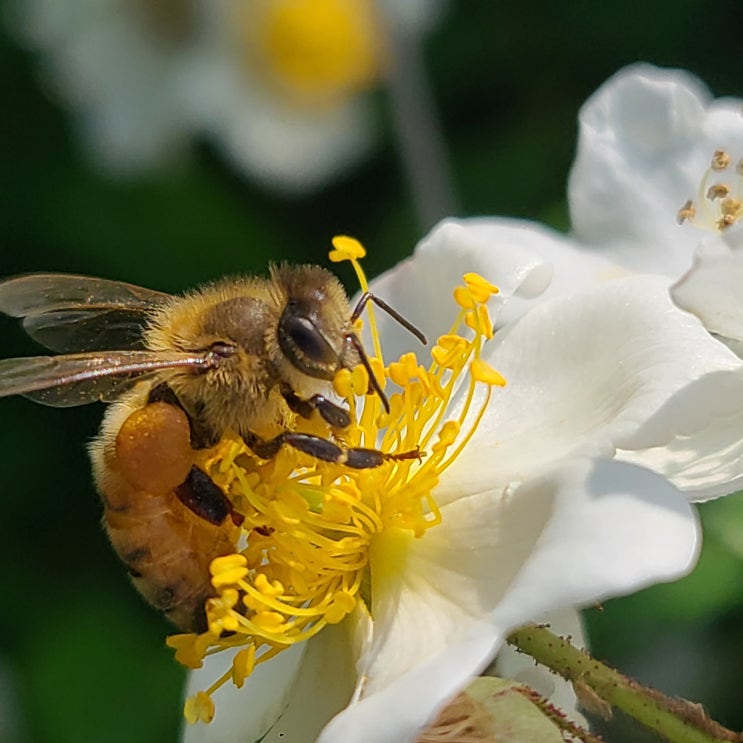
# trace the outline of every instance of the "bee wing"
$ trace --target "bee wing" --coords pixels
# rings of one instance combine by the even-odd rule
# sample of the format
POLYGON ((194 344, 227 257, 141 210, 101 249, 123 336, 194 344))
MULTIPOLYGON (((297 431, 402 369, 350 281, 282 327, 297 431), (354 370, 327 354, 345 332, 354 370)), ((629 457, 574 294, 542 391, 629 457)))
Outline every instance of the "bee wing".
POLYGON ((24 318, 23 325, 28 334, 43 345, 57 352, 92 351, 114 348, 129 349, 143 349, 142 332, 153 309, 165 303, 170 298, 167 294, 125 283, 83 276, 60 274, 32 274, 9 279, 0 283, 0 311, 11 316, 24 318))
POLYGON ((24 395, 38 402, 55 407, 70 407, 110 398, 133 381, 166 369, 208 370, 214 363, 209 353, 195 353, 136 351, 109 351, 101 353, 88 353, 59 356, 42 356, 0 360, 0 397, 15 395, 24 395))

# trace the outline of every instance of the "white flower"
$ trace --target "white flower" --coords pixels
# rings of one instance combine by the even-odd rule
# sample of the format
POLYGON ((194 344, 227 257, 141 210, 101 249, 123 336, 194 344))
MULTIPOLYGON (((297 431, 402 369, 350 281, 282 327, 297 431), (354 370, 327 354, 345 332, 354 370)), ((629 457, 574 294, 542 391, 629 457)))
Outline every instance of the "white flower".
POLYGON ((441 0, 375 4, 374 0, 170 0, 166 3, 116 0, 20 0, 13 8, 13 25, 41 54, 41 66, 49 83, 76 110, 80 126, 97 162, 118 173, 156 166, 195 136, 207 136, 233 160, 238 169, 281 189, 300 190, 319 186, 368 152, 373 142, 375 123, 365 94, 384 79, 386 59, 384 49, 385 23, 405 34, 423 33, 435 20, 440 10, 441 0))
MULTIPOLYGON (((610 263, 581 253, 569 239, 525 224, 484 220, 440 225, 418 248, 415 255, 372 285, 432 338, 446 331, 457 308, 449 293, 464 272, 475 271, 502 288, 492 307, 499 313, 499 330, 482 354, 505 375, 507 386, 496 391, 474 433, 433 490, 442 521, 419 538, 392 529, 378 534, 369 555, 370 600, 342 622, 258 668, 240 691, 225 686, 214 695, 218 713, 210 726, 190 726, 185 741, 305 741, 370 743, 382 740, 410 741, 439 708, 492 660, 510 630, 550 612, 583 605, 682 575, 693 566, 700 543, 696 514, 670 479, 685 486, 688 498, 731 490, 716 466, 706 468, 690 456, 684 465, 663 443, 676 441, 681 426, 687 453, 702 446, 728 466, 727 477, 734 478, 742 467, 722 429, 709 441, 704 381, 711 375, 735 374, 742 362, 724 346, 712 339, 696 318, 672 306, 664 278, 634 275, 598 282, 597 275, 616 273, 610 263), (676 396, 685 396, 684 415, 674 418, 676 396), (627 457, 656 470, 621 462, 627 457)), ((386 357, 411 349, 411 342, 384 316, 377 319, 386 357)), ((191 689, 207 686, 230 662, 217 655, 191 677, 191 689)), ((462 391, 452 413, 465 403, 462 391)))
POLYGON ((697 78, 680 70, 663 70, 647 65, 633 65, 609 79, 581 109, 578 151, 570 179, 569 197, 574 235, 589 247, 599 249, 630 270, 651 271, 679 281, 671 290, 678 305, 698 315, 711 332, 739 341, 743 340, 743 303, 740 292, 743 275, 743 100, 730 98, 716 100, 697 78), (676 216, 687 201, 693 202, 685 212, 688 224, 678 225, 676 216))

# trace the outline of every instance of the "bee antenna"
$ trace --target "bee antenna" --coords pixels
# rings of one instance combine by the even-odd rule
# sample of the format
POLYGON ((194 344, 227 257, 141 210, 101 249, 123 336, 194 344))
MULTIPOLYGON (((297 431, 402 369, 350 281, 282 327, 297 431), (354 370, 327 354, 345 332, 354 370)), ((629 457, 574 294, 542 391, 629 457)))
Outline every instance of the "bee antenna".
POLYGON ((372 369, 367 355, 359 338, 355 333, 349 332, 346 337, 348 341, 352 344, 359 356, 362 364, 366 370, 368 374, 371 386, 379 397, 386 412, 390 414, 390 404, 372 369))
POLYGON ((368 302, 371 301, 419 339, 422 344, 426 345, 427 341, 426 337, 420 330, 384 301, 372 293, 367 291, 362 295, 352 313, 349 322, 354 323, 358 318, 368 302))

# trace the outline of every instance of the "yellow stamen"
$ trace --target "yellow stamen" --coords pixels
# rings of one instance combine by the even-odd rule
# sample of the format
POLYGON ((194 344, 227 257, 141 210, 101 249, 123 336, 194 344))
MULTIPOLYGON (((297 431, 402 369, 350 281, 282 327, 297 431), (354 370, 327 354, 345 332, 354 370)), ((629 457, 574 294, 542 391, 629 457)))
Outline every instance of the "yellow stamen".
MULTIPOLYGON (((370 571, 402 569, 403 563, 388 559, 384 547, 422 538, 443 519, 434 492, 442 472, 448 468, 473 435, 489 403, 491 389, 505 385, 503 377, 481 358, 482 345, 494 332, 485 304, 498 288, 475 274, 466 274, 464 285, 454 290, 462 309, 450 332, 440 337, 432 350, 430 367, 426 369, 412 352, 385 366, 380 349, 370 363, 382 386, 387 378, 400 388, 389 395, 390 411, 385 413, 363 367, 338 372, 333 389, 345 399, 355 422, 341 433, 326 429, 322 437, 335 440, 342 446, 366 446, 382 452, 385 461, 378 467, 356 470, 339 463, 321 462, 286 446, 270 462, 258 459, 238 436, 227 434, 215 447, 200 454, 197 464, 223 489, 242 518, 247 545, 238 553, 211 562, 212 584, 217 595, 206 602, 207 633, 175 636, 169 642, 182 663, 194 668, 206 655, 225 648, 238 649, 231 668, 206 691, 188 700, 188 720, 205 719, 213 714, 204 699, 229 680, 239 687, 254 668, 290 646, 310 639, 326 626, 342 622, 361 602, 368 603, 363 586, 369 586, 370 571), (463 396, 456 419, 448 416, 456 391, 463 396), (475 396, 477 385, 486 385, 488 394, 475 396)), ((351 260, 364 291, 369 288, 358 261, 365 251, 353 238, 341 237, 334 239, 333 260, 351 260)), ((318 421, 297 421, 296 431, 317 434, 318 421)), ((376 350, 380 345, 374 326, 370 327, 376 350)))
POLYGON ((347 236, 337 236, 332 239, 334 250, 329 251, 329 259, 333 262, 340 262, 350 260, 350 261, 363 259, 366 255, 366 251, 359 241, 354 238, 347 236))
POLYGON ((220 588, 226 586, 235 584, 248 574, 247 561, 243 555, 237 554, 217 558, 212 561, 210 568, 212 576, 212 582, 215 588, 220 588))
POLYGON ((724 170, 729 166, 731 158, 729 154, 722 150, 716 150, 713 155, 711 162, 711 168, 716 171, 720 171, 724 170))
POLYGON ((194 696, 186 700, 184 711, 184 715, 187 721, 191 724, 201 721, 208 723, 213 719, 215 712, 215 708, 214 703, 211 698, 206 692, 200 691, 194 696))
POLYGON ((472 378, 476 381, 484 383, 493 386, 505 386, 506 382, 505 378, 482 359, 478 358, 473 360, 470 366, 470 371, 472 378))
POLYGON ((233 684, 238 688, 242 687, 246 678, 252 673, 255 665, 255 645, 249 645, 237 653, 233 661, 232 678, 233 684))
POLYGON ((717 150, 712 157, 710 166, 704 174, 700 182, 696 204, 689 199, 677 213, 677 220, 680 225, 687 221, 698 227, 708 230, 722 232, 739 223, 743 217, 743 158, 738 161, 734 169, 735 178, 731 183, 709 182, 717 173, 727 170, 732 162, 732 157, 727 151, 717 150))

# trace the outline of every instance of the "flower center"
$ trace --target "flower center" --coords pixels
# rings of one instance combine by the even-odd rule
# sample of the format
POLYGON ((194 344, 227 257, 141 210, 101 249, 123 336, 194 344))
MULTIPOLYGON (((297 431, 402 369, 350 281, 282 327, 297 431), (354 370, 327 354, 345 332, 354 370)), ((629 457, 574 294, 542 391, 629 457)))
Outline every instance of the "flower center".
MULTIPOLYGON (((368 373, 363 366, 337 373, 334 383, 336 393, 347 401, 354 424, 335 435, 322 420, 297 420, 296 430, 337 440, 342 446, 374 448, 389 456, 381 466, 360 470, 317 460, 286 445, 272 460, 259 460, 238 436, 227 435, 213 448, 205 452, 199 464, 228 495, 236 512, 244 518, 245 548, 235 554, 215 559, 211 564, 212 583, 218 595, 206 602, 208 629, 204 634, 175 635, 167 640, 179 661, 192 668, 199 667, 205 655, 227 648, 238 649, 229 672, 187 702, 185 712, 188 721, 210 720, 214 713, 211 694, 230 679, 239 688, 257 664, 265 662, 286 648, 313 637, 327 625, 340 622, 361 602, 369 603, 364 588, 369 585, 370 551, 380 536, 404 534, 420 538, 442 521, 434 493, 439 478, 471 438, 488 404, 492 387, 505 385, 505 379, 481 358, 482 344, 494 334, 485 302, 498 289, 476 274, 467 274, 453 293, 461 310, 450 332, 439 338, 431 353, 431 364, 425 368, 411 352, 385 367, 372 311, 368 315, 375 355, 369 363, 382 386, 387 379, 398 388, 389 395, 390 412, 384 412, 379 396, 370 392, 368 373), (456 417, 447 416, 455 392, 464 397, 456 417), (483 402, 474 408, 475 388, 480 383, 488 388, 483 402), (419 457, 393 458, 409 452, 421 452, 419 457)), ((336 237, 330 256, 332 261, 351 260, 364 292, 369 288, 358 261, 365 253, 359 242, 348 237, 336 237)))
POLYGON ((268 0, 244 12, 241 26, 252 61, 266 77, 299 103, 306 105, 323 105, 371 87, 380 74, 380 52, 379 29, 372 0, 268 0))
POLYGON ((677 216, 679 224, 688 221, 698 227, 713 231, 725 231, 743 219, 743 157, 735 161, 728 151, 718 150, 713 155, 710 165, 705 172, 700 182, 696 201, 690 199, 680 209, 677 216))

